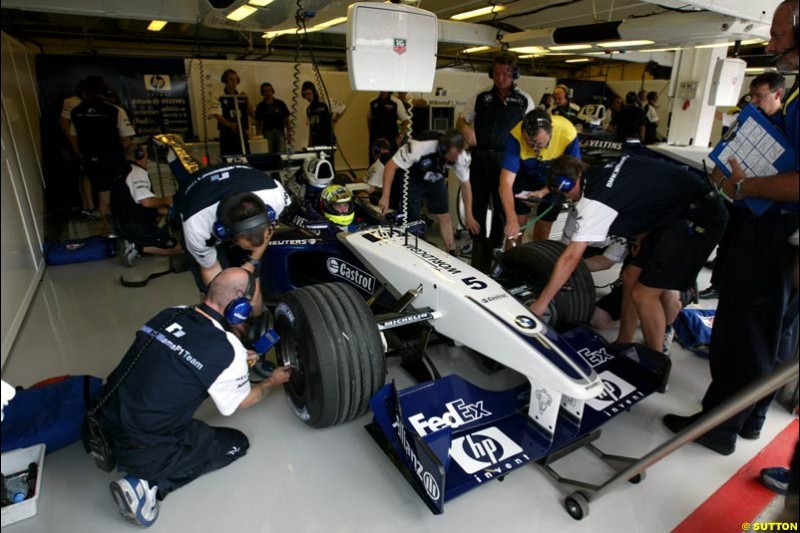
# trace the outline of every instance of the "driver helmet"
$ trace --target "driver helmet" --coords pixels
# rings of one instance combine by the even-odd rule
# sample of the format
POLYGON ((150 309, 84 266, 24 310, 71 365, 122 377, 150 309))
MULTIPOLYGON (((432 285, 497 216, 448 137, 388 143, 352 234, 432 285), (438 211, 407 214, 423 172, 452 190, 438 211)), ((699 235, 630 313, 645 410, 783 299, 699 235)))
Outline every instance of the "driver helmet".
POLYGON ((353 223, 354 217, 354 201, 352 196, 344 186, 338 185, 330 185, 324 189, 320 195, 320 207, 324 217, 337 225, 342 226, 347 226, 353 223))

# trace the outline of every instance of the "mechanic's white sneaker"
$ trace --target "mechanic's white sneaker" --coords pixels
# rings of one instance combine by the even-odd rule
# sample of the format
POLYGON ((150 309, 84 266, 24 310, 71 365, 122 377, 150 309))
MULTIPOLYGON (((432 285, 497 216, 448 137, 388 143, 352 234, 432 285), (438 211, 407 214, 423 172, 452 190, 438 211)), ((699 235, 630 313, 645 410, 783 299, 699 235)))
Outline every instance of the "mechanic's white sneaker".
POLYGON ((674 340, 675 334, 675 330, 673 325, 669 325, 666 327, 665 334, 664 343, 662 351, 666 356, 670 356, 671 346, 674 340))
POLYGON ((137 258, 139 257, 139 253, 133 243, 127 240, 123 240, 122 247, 122 253, 120 257, 123 264, 127 267, 133 267, 137 258))
POLYGON ((150 487, 148 482, 131 475, 128 475, 111 483, 110 488, 113 497, 118 506, 121 513, 128 520, 145 528, 149 527, 158 519, 159 505, 156 497, 157 491, 157 486, 150 487))

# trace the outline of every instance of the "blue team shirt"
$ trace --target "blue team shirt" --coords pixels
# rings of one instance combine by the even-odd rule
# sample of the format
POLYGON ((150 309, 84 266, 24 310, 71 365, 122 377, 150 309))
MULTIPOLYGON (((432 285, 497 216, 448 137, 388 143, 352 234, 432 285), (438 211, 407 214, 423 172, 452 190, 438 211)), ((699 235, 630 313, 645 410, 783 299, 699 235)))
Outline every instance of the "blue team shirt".
POLYGON ((545 184, 550 161, 564 154, 579 158, 581 157, 579 139, 574 125, 567 119, 561 116, 551 116, 553 128, 549 145, 545 149, 538 151, 528 145, 525 141, 522 134, 522 122, 518 123, 511 131, 506 141, 503 165, 503 169, 514 173, 521 177, 527 177, 542 185, 545 184))

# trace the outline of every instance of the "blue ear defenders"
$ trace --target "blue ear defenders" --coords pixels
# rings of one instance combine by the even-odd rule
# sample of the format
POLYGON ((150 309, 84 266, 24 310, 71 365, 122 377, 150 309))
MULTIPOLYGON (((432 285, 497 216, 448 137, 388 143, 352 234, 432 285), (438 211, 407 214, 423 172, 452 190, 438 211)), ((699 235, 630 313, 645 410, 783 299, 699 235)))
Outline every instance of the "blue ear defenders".
POLYGON ((135 160, 138 161, 146 157, 146 153, 143 149, 142 145, 138 145, 138 148, 135 150, 134 155, 135 160))
POLYGON ((564 175, 557 175, 551 177, 549 185, 550 190, 555 192, 566 193, 572 190, 575 186, 575 180, 568 176, 564 175))
POLYGON ((250 301, 253 297, 255 286, 255 277, 252 273, 248 272, 248 284, 245 293, 229 302, 224 311, 224 316, 230 325, 238 325, 243 323, 248 320, 252 313, 252 306, 250 301))
POLYGON ((219 220, 215 221, 212 227, 212 236, 221 242, 225 241, 235 235, 263 225, 263 226, 275 224, 276 214, 274 210, 271 206, 267 205, 265 212, 243 220, 227 227, 219 220))

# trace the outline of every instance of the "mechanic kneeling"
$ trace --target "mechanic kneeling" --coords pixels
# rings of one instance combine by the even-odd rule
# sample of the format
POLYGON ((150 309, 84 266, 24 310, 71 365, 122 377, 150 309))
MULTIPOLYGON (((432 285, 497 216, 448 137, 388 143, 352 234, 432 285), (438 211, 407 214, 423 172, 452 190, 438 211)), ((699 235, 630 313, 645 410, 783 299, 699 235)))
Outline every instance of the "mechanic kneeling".
POLYGON ((568 199, 576 203, 578 226, 570 243, 557 261, 549 282, 531 309, 537 316, 543 316, 549 304, 566 282, 580 261, 589 243, 604 241, 609 235, 631 239, 644 235, 639 252, 628 268, 633 280, 623 298, 622 323, 618 342, 632 343, 638 313, 647 347, 660 352, 663 348, 666 324, 665 310, 661 302, 662 292, 669 290, 681 290, 691 285, 706 259, 720 239, 727 221, 727 213, 721 200, 711 186, 696 176, 672 164, 643 157, 625 155, 604 165, 591 168, 580 160, 565 155, 552 162, 548 184, 550 191, 563 193, 568 199))
POLYGON ((128 475, 110 484, 111 492, 124 517, 144 527, 151 526, 158 516, 159 501, 175 490, 204 474, 228 465, 245 454, 249 446, 248 438, 240 431, 230 428, 215 428, 193 418, 193 414, 209 396, 223 416, 229 416, 237 410, 255 405, 265 397, 268 388, 281 385, 290 379, 290 367, 280 367, 267 379, 251 387, 248 377, 249 353, 230 328, 248 316, 254 281, 252 274, 238 267, 222 270, 210 283, 203 303, 195 307, 171 308, 161 311, 141 328, 124 358, 111 374, 96 398, 110 394, 100 411, 100 422, 111 441, 119 470, 128 475))

